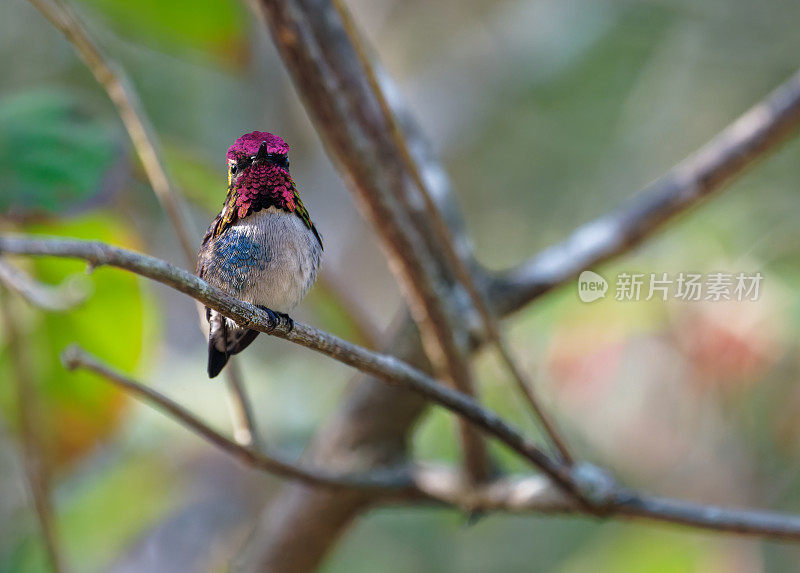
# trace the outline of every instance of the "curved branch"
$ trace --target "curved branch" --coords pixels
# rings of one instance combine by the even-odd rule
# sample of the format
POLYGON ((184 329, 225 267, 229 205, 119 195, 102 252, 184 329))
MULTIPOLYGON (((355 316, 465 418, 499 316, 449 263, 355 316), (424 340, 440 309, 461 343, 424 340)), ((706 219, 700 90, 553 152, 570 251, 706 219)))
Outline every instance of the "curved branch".
POLYGON ((227 453, 235 457, 247 465, 279 476, 296 480, 311 485, 338 488, 350 488, 364 490, 373 490, 377 493, 400 495, 405 491, 414 491, 412 481, 396 472, 373 473, 368 475, 339 475, 319 470, 300 467, 293 463, 241 444, 219 433, 182 406, 154 389, 149 388, 106 366, 76 345, 67 348, 62 354, 62 361, 65 367, 71 370, 83 369, 95 372, 139 399, 148 403, 227 453))
POLYGON ((565 491, 580 496, 578 489, 567 469, 547 456, 518 430, 465 394, 441 384, 427 375, 395 357, 374 352, 296 321, 291 331, 283 322, 274 325, 264 311, 248 303, 238 300, 215 288, 196 276, 165 261, 129 250, 110 246, 99 242, 17 236, 0 236, 0 253, 78 258, 86 261, 93 266, 112 266, 127 270, 167 285, 194 298, 203 304, 235 320, 239 325, 285 339, 326 355, 363 372, 371 374, 386 383, 400 385, 451 411, 485 433, 496 438, 536 466, 565 491))
POLYGON ((62 285, 54 286, 41 283, 32 277, 28 273, 0 258, 0 284, 12 291, 34 306, 43 310, 61 312, 69 310, 79 305, 85 301, 87 293, 68 278, 62 285))
MULTIPOLYGON (((63 352, 62 360, 68 369, 82 368, 96 373, 164 413, 219 448, 251 467, 313 486, 367 492, 381 496, 382 502, 431 503, 450 505, 471 512, 503 511, 522 514, 561 513, 585 514, 585 510, 543 475, 509 476, 475 487, 453 468, 428 465, 415 465, 392 470, 384 470, 348 475, 307 468, 240 444, 222 435, 181 406, 165 396, 108 367, 78 347, 73 345, 63 352)), ((636 519, 640 518, 686 525, 717 531, 793 540, 800 540, 800 517, 768 511, 725 508, 639 494, 620 488, 600 470, 587 464, 580 464, 575 468, 586 486, 595 488, 597 498, 604 498, 605 514, 611 517, 636 519)))
POLYGON ((653 235, 669 221, 680 215, 723 186, 778 146, 800 126, 800 71, 754 106, 708 143, 615 212, 603 216, 580 227, 562 242, 546 249, 518 267, 495 279, 491 287, 492 297, 499 312, 508 313, 520 308, 535 298, 572 279, 582 271, 631 250, 653 235))

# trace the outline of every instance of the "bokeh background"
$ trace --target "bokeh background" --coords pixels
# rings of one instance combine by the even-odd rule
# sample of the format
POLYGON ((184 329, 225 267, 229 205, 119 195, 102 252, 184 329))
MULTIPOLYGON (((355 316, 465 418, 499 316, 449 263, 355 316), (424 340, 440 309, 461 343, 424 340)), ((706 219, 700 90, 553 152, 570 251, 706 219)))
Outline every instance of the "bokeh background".
MULTIPOLYGON (((800 63, 800 4, 786 0, 620 1, 606 0, 350 0, 348 4, 448 166, 481 263, 498 270, 514 266, 584 222, 616 206, 688 154, 793 72, 800 63)), ((681 219, 640 250, 596 270, 611 280, 620 272, 760 272, 765 276, 758 302, 579 302, 574 282, 537 301, 508 321, 513 344, 584 457, 613 468, 624 482, 645 490, 699 501, 800 512, 800 310, 794 292, 800 278, 800 234, 795 218, 800 206, 800 142, 791 142, 725 192, 681 219)), ((205 347, 191 300, 117 270, 99 269, 87 277, 81 264, 40 259, 18 262, 48 284, 65 281, 91 295, 83 306, 67 313, 46 313, 10 298, 40 395, 47 457, 54 471, 54 499, 62 547, 74 571, 141 570, 143 562, 169 570, 221 570, 246 537, 253 514, 281 489, 278 481, 242 468, 164 416, 130 400, 93 375, 64 372, 57 355, 73 341, 186 405, 219 428, 230 430, 224 384, 205 377, 205 347)), ((168 167, 187 199, 196 242, 225 197, 225 150, 238 135, 255 129, 274 131, 291 143, 293 175, 326 241, 326 283, 316 288, 296 316, 346 337, 359 338, 337 291, 344 290, 379 330, 386 330, 403 303, 374 239, 330 164, 262 26, 235 0, 79 0, 75 7, 107 52, 129 72, 159 135, 168 167)), ((0 2, 0 223, 1 229, 99 239, 184 263, 173 230, 156 202, 111 103, 66 42, 25 0, 0 2)), ((456 511, 393 508, 373 511, 358 522, 325 565, 325 571, 785 571, 800 568, 800 550, 794 546, 642 523, 601 522, 580 518, 490 515, 471 525, 456 511)), ((283 341, 262 337, 237 361, 242 367, 264 438, 272 447, 298 454, 346 392, 351 370, 283 341)), ((16 396, 10 381, 8 339, 0 338, 0 572, 45 571, 45 560, 20 458, 16 396)), ((535 431, 504 373, 490 356, 478 356, 477 367, 485 401, 528 431, 535 431)), ((457 452, 448 415, 436 409, 418 426, 413 449, 423 459, 454 460, 457 452)), ((507 469, 523 468, 498 448, 507 469)))

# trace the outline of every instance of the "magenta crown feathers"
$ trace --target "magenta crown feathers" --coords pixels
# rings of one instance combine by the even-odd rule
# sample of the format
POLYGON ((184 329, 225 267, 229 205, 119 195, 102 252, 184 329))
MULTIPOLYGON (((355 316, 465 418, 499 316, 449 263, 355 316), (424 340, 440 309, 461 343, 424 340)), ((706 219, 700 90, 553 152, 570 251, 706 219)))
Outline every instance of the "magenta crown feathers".
POLYGON ((254 131, 238 138, 228 150, 226 157, 231 160, 237 160, 257 154, 262 144, 267 143, 267 153, 283 154, 282 155, 288 154, 289 149, 289 145, 280 137, 267 132, 254 131))

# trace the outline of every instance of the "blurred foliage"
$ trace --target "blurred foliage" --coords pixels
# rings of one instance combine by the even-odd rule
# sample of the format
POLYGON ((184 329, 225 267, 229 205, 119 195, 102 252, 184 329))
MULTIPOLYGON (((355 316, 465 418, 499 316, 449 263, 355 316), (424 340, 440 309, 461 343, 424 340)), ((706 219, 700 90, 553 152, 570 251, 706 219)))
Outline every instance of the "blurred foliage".
POLYGON ((136 540, 142 529, 156 522, 157 518, 172 509, 171 491, 178 486, 168 469, 157 460, 132 456, 119 464, 104 468, 93 480, 83 485, 59 517, 59 528, 65 534, 64 542, 69 560, 85 563, 87 568, 99 569, 116 558, 130 543, 136 540), (97 517, 103 516, 103 526, 98 528, 97 517))
POLYGON ((135 2, 127 2, 116 0, 79 0, 85 5, 102 14, 104 23, 120 34, 146 45, 150 45, 165 51, 189 56, 193 52, 201 52, 197 57, 210 58, 225 66, 241 63, 246 54, 246 37, 243 33, 245 18, 245 9, 242 3, 231 0, 198 0, 190 2, 165 2, 158 0, 142 0, 135 2))
MULTIPOLYGON (((146 348, 152 351, 155 331, 154 314, 137 276, 101 267, 93 272, 91 278, 91 296, 80 307, 65 313, 50 313, 27 308, 17 299, 12 302, 25 317, 24 344, 28 346, 40 396, 44 434, 47 438, 50 460, 59 465, 74 462, 108 438, 109 434, 122 422, 126 396, 107 384, 98 383, 94 374, 66 372, 60 361, 59 355, 68 344, 77 342, 92 352, 125 371, 132 372, 146 348)), ((99 240, 132 248, 140 245, 134 235, 113 215, 103 212, 78 218, 28 225, 23 230, 27 232, 99 240)), ((85 271, 85 263, 63 259, 35 259, 31 265, 34 276, 46 283, 56 284, 85 271)), ((15 401, 9 394, 12 389, 3 384, 0 388, 0 402, 6 415, 14 419, 15 401)), ((0 372, 7 378, 10 366, 7 354, 4 349, 0 357, 0 372)))
POLYGON ((99 192, 103 178, 115 158, 114 138, 108 126, 83 112, 78 99, 64 90, 36 90, 0 97, 0 213, 10 213, 15 216, 62 213, 65 209, 73 209, 99 192))
POLYGON ((225 196, 226 177, 224 172, 214 169, 212 162, 197 149, 175 143, 164 145, 164 157, 170 166, 177 185, 184 193, 187 198, 211 213, 218 212, 224 202, 225 196))
MULTIPOLYGON (((139 531, 151 524, 172 507, 169 492, 176 484, 172 483, 168 470, 151 459, 133 456, 115 465, 98 467, 91 477, 77 489, 59 513, 57 527, 62 536, 68 562, 82 563, 82 570, 99 570, 116 558, 120 552, 137 539, 139 531), (98 526, 98 516, 102 516, 102 526, 98 526)), ((31 571, 47 571, 44 549, 35 532, 23 536, 5 558, 0 553, 0 572, 31 571)))

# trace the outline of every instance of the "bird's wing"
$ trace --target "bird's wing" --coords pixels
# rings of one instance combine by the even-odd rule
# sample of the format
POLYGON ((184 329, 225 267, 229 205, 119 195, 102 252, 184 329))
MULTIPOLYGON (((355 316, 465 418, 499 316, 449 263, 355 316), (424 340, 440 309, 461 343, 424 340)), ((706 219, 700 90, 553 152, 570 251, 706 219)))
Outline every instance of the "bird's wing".
POLYGON ((293 180, 290 179, 294 196, 295 209, 295 213, 314 234, 319 243, 320 247, 324 249, 323 242, 320 234, 314 224, 307 209, 304 205, 294 184, 293 180))

